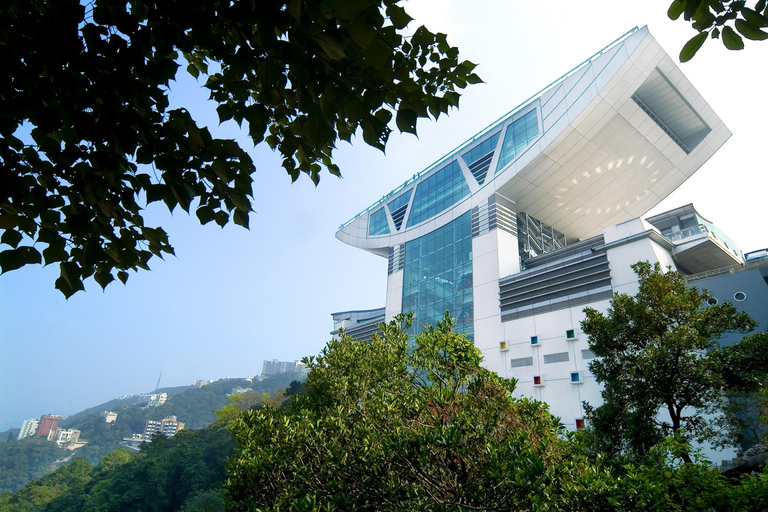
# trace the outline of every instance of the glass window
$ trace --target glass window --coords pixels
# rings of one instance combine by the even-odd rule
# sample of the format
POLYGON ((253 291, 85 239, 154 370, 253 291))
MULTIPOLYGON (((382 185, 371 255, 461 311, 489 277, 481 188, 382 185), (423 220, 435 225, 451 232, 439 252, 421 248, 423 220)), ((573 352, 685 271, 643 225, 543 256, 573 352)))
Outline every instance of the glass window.
POLYGON ((399 208, 408 204, 411 195, 412 189, 410 189, 388 203, 389 211, 393 212, 399 208))
POLYGON ((472 266, 471 212, 467 212, 450 223, 425 235, 405 243, 405 260, 402 311, 407 312, 411 311, 415 314, 414 325, 410 331, 413 335, 421 332, 423 324, 434 325, 442 318, 447 310, 456 321, 454 331, 473 337, 474 311, 473 313, 472 266))
POLYGON ((483 185, 501 132, 497 132, 461 156, 480 185, 483 185))
POLYGON ((496 169, 497 172, 515 159, 539 134, 537 112, 536 107, 507 126, 496 169))
POLYGON ((384 208, 381 208, 369 215, 369 224, 368 235, 379 235, 386 234, 390 233, 385 211, 384 208))
POLYGON ((408 227, 413 226, 429 219, 451 206, 470 193, 469 188, 464 178, 459 165, 455 160, 448 164, 419 183, 416 189, 408 221, 408 227))

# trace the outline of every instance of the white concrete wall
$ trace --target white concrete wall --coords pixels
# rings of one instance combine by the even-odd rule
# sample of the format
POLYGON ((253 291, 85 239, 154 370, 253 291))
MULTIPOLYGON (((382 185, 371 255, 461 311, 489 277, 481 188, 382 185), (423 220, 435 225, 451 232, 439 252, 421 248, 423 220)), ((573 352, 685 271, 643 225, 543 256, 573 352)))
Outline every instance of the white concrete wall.
POLYGON ((402 294, 404 271, 400 270, 388 275, 387 286, 386 308, 385 313, 385 322, 390 322, 394 317, 396 315, 402 312, 402 294))

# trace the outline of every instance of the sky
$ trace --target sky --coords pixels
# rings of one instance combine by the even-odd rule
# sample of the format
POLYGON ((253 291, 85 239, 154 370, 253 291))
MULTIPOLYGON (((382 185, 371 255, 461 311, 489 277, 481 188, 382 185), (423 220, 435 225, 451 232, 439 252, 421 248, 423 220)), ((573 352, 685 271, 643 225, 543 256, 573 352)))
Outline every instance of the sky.
MULTIPOLYGON (((392 133, 385 154, 357 140, 340 144, 335 156, 344 176, 340 180, 325 172, 317 189, 304 175, 294 185, 280 166, 280 159, 264 146, 254 147, 232 122, 220 126, 202 85, 187 77, 174 84, 170 102, 188 107, 200 124, 207 124, 216 136, 237 138, 256 161, 254 209, 249 231, 237 226, 200 226, 196 218, 178 210, 172 215, 157 203, 146 209, 147 224, 165 227, 177 256, 151 260, 151 271, 132 274, 126 286, 114 282, 104 292, 91 280, 85 290, 66 300, 53 286, 59 268, 31 266, 0 276, 0 430, 20 426, 24 419, 51 413, 68 415, 122 395, 151 391, 162 371, 162 386, 189 385, 197 380, 259 375, 264 359, 293 360, 316 354, 330 338, 332 312, 385 306, 386 260, 338 241, 334 236, 341 224, 517 106, 521 102, 630 29, 648 25, 651 33, 676 62, 680 47, 696 33, 684 21, 672 22, 665 16, 670 0, 641 2, 595 0, 587 3, 562 0, 543 3, 517 0, 410 0, 403 5, 413 18, 411 30, 424 23, 430 30, 448 33, 448 41, 461 49, 460 57, 478 63, 477 72, 485 82, 464 90, 459 109, 436 121, 419 121, 419 135, 392 133)), ((744 252, 768 247, 768 230, 765 225, 768 172, 765 155, 768 109, 765 99, 768 44, 746 41, 745 51, 728 52, 719 41, 708 41, 692 61, 679 66, 734 135, 697 173, 649 213, 658 213, 690 203, 732 238, 744 252)))

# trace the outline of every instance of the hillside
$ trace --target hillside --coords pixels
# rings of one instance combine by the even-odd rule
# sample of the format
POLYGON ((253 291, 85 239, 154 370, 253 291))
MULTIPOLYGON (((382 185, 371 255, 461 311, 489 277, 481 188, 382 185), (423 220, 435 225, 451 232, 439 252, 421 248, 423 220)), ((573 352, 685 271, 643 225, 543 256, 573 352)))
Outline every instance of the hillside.
MULTIPOLYGON (((159 407, 145 408, 135 404, 135 400, 113 400, 85 410, 61 421, 60 426, 81 430, 80 439, 88 443, 76 451, 76 457, 86 458, 90 463, 95 464, 108 453, 118 448, 121 441, 135 433, 142 433, 147 419, 160 420, 171 415, 177 416, 178 420, 185 423, 186 430, 204 429, 216 419, 216 411, 227 405, 227 396, 234 387, 252 388, 255 393, 273 393, 288 386, 292 380, 303 379, 303 375, 288 373, 266 378, 262 381, 249 382, 241 379, 220 380, 200 388, 189 386, 164 389, 170 395, 167 402, 159 407), (100 414, 107 409, 119 413, 115 423, 105 423, 100 414)), ((15 492, 28 481, 50 472, 52 462, 68 455, 67 451, 56 447, 55 443, 48 443, 35 439, 14 440, 0 444, 0 493, 8 491, 15 492)))
MULTIPOLYGON (((116 411, 118 409, 132 406, 137 404, 139 395, 131 395, 126 397, 114 399, 93 407, 84 410, 69 416, 65 419, 61 421, 61 425, 66 428, 74 428, 69 426, 81 418, 108 410, 116 411)), ((194 386, 177 386, 158 389, 152 392, 166 392, 169 398, 183 392, 194 388, 194 386)))
POLYGON ((141 510, 146 512, 175 511, 220 511, 222 507, 221 485, 225 477, 225 462, 234 450, 234 442, 230 433, 221 424, 211 428, 183 432, 170 439, 162 439, 144 447, 139 454, 133 454, 123 447, 112 452, 94 465, 84 458, 77 458, 71 463, 46 476, 30 482, 15 493, 0 494, 0 512, 64 512, 141 510))

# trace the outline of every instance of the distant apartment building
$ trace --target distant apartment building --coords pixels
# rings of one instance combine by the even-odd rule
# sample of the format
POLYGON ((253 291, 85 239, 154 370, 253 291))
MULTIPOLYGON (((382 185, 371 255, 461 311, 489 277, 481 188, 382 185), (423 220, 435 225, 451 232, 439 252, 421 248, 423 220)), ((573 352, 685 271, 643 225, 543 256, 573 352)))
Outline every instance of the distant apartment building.
POLYGON ((123 441, 118 444, 134 452, 139 452, 143 444, 147 442, 151 442, 151 439, 147 439, 141 434, 132 434, 131 438, 123 438, 123 441))
POLYGON ((73 449, 78 448, 85 443, 79 441, 81 431, 76 429, 64 429, 58 428, 55 432, 55 441, 58 446, 73 449))
POLYGON ((34 436, 37 430, 39 423, 39 419, 31 418, 23 421, 18 437, 19 440, 28 437, 34 436))
POLYGON ((247 387, 248 388, 238 387, 233 387, 231 391, 230 395, 235 395, 247 393, 253 391, 253 388, 247 387))
POLYGON ((101 415, 104 419, 105 423, 114 423, 118 417, 118 413, 117 413, 110 411, 104 411, 101 415))
POLYGON ((280 361, 276 360, 269 361, 265 360, 263 363, 262 373, 262 377, 275 375, 292 372, 299 373, 308 373, 308 370, 305 364, 297 360, 292 362, 288 361, 280 361))
POLYGON ((45 414, 47 415, 42 415, 39 421, 39 426, 35 437, 42 437, 44 436, 48 438, 51 432, 55 432, 58 426, 61 416, 53 414, 45 414))
POLYGON ((144 404, 144 407, 157 407, 163 404, 167 401, 168 396, 166 392, 157 393, 145 394, 139 395, 138 404, 144 404))
POLYGON ((154 420, 147 420, 145 426, 143 437, 150 440, 152 436, 156 434, 161 434, 167 437, 172 437, 179 432, 184 429, 185 423, 178 421, 176 415, 171 415, 160 421, 154 420))

